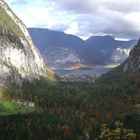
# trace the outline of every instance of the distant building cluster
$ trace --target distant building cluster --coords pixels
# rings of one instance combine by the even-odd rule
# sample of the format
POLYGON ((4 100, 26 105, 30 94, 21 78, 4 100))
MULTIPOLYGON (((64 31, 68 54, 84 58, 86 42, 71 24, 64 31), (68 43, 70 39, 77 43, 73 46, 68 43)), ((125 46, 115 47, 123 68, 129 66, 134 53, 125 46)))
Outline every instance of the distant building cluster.
POLYGON ((18 99, 16 100, 12 100, 13 103, 17 103, 17 104, 25 106, 34 107, 35 105, 35 103, 30 101, 20 100, 22 99, 18 99))
POLYGON ((99 76, 95 76, 83 75, 67 75, 67 74, 63 76, 60 76, 60 81, 74 81, 81 82, 79 81, 88 82, 95 82, 95 79, 99 76))

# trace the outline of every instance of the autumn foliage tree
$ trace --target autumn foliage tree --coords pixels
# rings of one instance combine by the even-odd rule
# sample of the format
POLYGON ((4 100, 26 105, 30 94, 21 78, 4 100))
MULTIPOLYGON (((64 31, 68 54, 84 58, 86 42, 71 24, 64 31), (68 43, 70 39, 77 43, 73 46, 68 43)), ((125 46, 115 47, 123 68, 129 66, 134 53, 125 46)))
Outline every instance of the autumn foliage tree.
POLYGON ((115 123, 115 127, 112 129, 106 126, 108 125, 104 124, 101 126, 101 132, 99 138, 101 140, 135 140, 136 138, 136 134, 132 131, 134 130, 128 129, 123 128, 123 123, 119 122, 121 121, 116 121, 115 123))

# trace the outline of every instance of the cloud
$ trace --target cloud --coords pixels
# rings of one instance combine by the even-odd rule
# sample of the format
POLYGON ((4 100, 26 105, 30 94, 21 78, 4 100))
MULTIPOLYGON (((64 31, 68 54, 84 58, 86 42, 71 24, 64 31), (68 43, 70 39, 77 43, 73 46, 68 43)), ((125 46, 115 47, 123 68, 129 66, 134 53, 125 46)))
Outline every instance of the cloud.
POLYGON ((68 29, 65 30, 65 33, 70 34, 77 34, 79 31, 79 27, 77 22, 73 22, 69 25, 68 29))
POLYGON ((91 13, 96 11, 97 10, 101 10, 102 7, 115 11, 124 12, 136 11, 136 10, 140 11, 140 2, 139 0, 135 0, 135 2, 131 0, 126 0, 122 1, 116 0, 61 0, 57 1, 59 0, 54 0, 58 8, 72 11, 76 12, 85 13, 91 13))
POLYGON ((77 16, 77 20, 79 27, 79 31, 81 31, 77 34, 80 36, 84 36, 82 35, 87 34, 92 35, 90 34, 96 35, 109 34, 115 36, 113 37, 131 38, 136 38, 140 36, 140 21, 139 16, 140 18, 140 13, 135 15, 136 14, 128 14, 126 15, 122 13, 118 12, 112 12, 105 10, 103 11, 105 12, 94 14, 78 14, 77 16), (136 20, 133 20, 134 19, 136 20))
POLYGON ((8 1, 11 5, 20 4, 26 4, 27 2, 27 0, 8 0, 8 1))
POLYGON ((119 38, 121 37, 124 38, 138 38, 140 35, 140 0, 134 0, 136 1, 129 0, 125 0, 121 1, 117 0, 35 0, 37 1, 32 0, 28 1, 29 0, 7 0, 8 3, 10 3, 12 8, 28 27, 40 27, 49 28, 55 30, 64 31, 64 32, 86 37, 86 36, 97 35, 109 34, 119 38))
POLYGON ((83 36, 84 34, 89 35, 94 34, 108 34, 112 35, 116 37, 131 38, 137 38, 140 34, 140 2, 139 0, 135 0, 135 2, 131 0, 117 1, 119 0, 77 0, 60 0, 58 1, 56 0, 56 7, 60 10, 64 10, 69 11, 75 15, 77 24, 79 25, 79 32, 76 33, 80 36, 83 36))

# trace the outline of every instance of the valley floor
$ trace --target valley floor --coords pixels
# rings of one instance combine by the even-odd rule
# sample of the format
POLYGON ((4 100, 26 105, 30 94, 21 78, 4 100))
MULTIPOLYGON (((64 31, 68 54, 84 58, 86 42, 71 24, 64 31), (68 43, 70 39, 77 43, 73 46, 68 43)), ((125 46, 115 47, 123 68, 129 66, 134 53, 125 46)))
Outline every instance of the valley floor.
POLYGON ((39 81, 35 81, 31 84, 25 82, 22 92, 18 89, 11 90, 7 91, 7 97, 15 101, 16 99, 20 100, 29 101, 35 103, 35 107, 31 108, 28 106, 20 106, 19 104, 8 101, 3 101, 0 105, 0 109, 2 114, 0 117, 0 139, 4 139, 13 140, 17 139, 24 140, 47 140, 97 140, 119 140, 118 135, 121 139, 120 140, 140 140, 140 110, 139 106, 140 102, 140 78, 139 80, 140 75, 139 73, 131 74, 122 74, 124 75, 114 73, 113 75, 109 74, 108 76, 104 75, 101 79, 97 79, 95 83, 87 82, 78 82, 70 81, 64 82, 60 81, 55 83, 49 83, 45 80, 39 81), (4 114, 5 112, 12 113, 10 114, 4 114), (21 111, 24 112, 21 115, 21 111), (10 134, 7 136, 6 134, 10 134))

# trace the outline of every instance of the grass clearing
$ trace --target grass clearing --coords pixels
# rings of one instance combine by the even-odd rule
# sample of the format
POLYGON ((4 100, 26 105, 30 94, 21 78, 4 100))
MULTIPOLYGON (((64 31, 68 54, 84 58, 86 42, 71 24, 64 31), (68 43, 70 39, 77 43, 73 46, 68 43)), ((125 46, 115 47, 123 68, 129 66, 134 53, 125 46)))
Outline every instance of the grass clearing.
POLYGON ((26 106, 20 105, 16 103, 14 103, 10 101, 3 101, 1 102, 0 103, 0 115, 8 115, 22 113, 30 113, 35 111, 35 107, 29 107, 27 104, 26 106))

